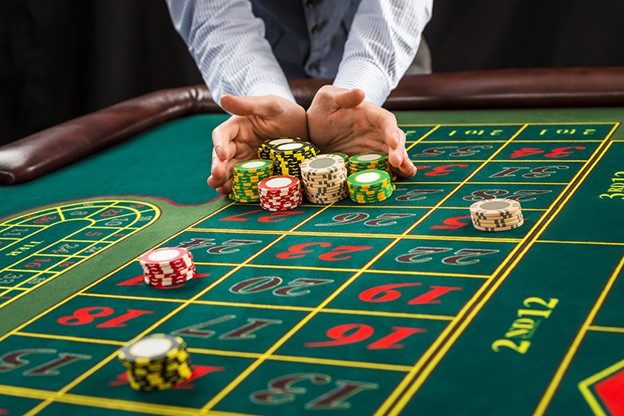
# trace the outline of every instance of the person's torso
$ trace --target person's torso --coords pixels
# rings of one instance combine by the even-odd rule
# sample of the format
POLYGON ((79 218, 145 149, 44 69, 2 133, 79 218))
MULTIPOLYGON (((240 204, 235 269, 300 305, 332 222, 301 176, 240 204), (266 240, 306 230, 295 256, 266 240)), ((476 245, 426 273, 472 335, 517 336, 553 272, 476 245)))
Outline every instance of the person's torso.
POLYGON ((266 29, 265 37, 271 45, 278 61, 288 78, 331 78, 335 76, 344 51, 344 46, 360 0, 252 0, 253 13, 264 21, 266 29))

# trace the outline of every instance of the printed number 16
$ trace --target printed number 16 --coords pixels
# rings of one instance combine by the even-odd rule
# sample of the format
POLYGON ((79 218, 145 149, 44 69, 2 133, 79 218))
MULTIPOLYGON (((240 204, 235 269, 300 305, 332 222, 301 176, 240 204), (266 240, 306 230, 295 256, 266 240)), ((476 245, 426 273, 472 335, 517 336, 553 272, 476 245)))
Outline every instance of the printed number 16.
MULTIPOLYGON (((328 347, 341 346, 361 342, 367 340, 374 335, 375 331, 372 326, 364 324, 342 324, 329 329, 326 334, 330 340, 317 342, 308 342, 304 344, 307 347, 328 347)), ((369 344, 365 347, 370 350, 381 349, 395 349, 405 347, 399 342, 412 335, 418 333, 427 333, 427 328, 392 327, 392 332, 369 344)))

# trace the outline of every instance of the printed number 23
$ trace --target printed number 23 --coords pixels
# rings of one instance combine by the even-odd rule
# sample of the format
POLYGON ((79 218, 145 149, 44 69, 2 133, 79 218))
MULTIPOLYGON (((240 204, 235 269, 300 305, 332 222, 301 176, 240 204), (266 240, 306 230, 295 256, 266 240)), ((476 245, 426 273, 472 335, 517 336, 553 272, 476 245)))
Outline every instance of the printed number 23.
MULTIPOLYGON (((307 243, 297 244, 289 247, 288 251, 276 254, 276 257, 282 259, 288 259, 303 258, 308 254, 314 252, 314 248, 310 249, 307 248, 317 246, 327 248, 332 247, 332 244, 328 242, 311 242, 307 243)), ((347 260, 352 258, 350 255, 340 256, 342 254, 352 253, 354 252, 368 250, 374 248, 371 246, 356 246, 342 245, 333 248, 331 251, 318 255, 318 259, 326 261, 336 261, 347 260)))

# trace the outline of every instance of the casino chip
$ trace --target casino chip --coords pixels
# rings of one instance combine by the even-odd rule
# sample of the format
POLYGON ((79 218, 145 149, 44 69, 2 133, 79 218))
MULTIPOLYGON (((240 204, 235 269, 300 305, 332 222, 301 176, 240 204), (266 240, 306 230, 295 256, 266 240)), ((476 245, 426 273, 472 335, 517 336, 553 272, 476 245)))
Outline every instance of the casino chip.
POLYGON ((230 199, 239 202, 258 202, 259 198, 257 185, 262 179, 272 176, 274 169, 274 164, 271 160, 265 159, 253 159, 236 164, 233 169, 232 174, 232 190, 229 195, 230 199))
POLYGON ((190 251, 184 248, 174 247, 164 247, 147 252, 139 257, 139 262, 143 270, 145 283, 151 286, 158 287, 166 287, 181 284, 190 280, 194 277, 195 267, 192 255, 190 251))
POLYGON ((269 211, 282 211, 294 208, 298 206, 302 203, 302 192, 299 178, 293 176, 283 175, 279 175, 263 179, 258 185, 258 189, 260 197, 260 205, 262 209, 269 211))
POLYGON ((346 182, 348 175, 345 160, 341 155, 335 154, 322 154, 310 158, 301 163, 300 168, 306 196, 309 201, 315 204, 329 204, 340 201, 348 196, 347 182, 346 182))
POLYGON ((269 139, 264 141, 258 149, 258 157, 261 159, 270 159, 270 149, 274 149, 277 146, 286 143, 290 143, 295 141, 297 139, 290 137, 280 137, 282 138, 269 139))
POLYGON ((474 228, 482 231, 493 232, 508 231, 522 226, 524 222, 524 218, 521 210, 521 206, 518 201, 509 199, 490 199, 473 203, 470 207, 471 220, 474 228))
POLYGON ((374 169, 386 171, 390 173, 390 167, 388 157, 388 155, 384 153, 362 153, 349 157, 349 170, 350 174, 365 170, 370 170, 374 169))
POLYGON ((347 182, 348 190, 350 199, 355 202, 364 204, 378 202, 385 200, 392 195, 395 188, 392 182, 390 175, 387 171, 375 169, 370 169, 353 173, 348 177, 347 182))
POLYGON ((307 159, 320 153, 320 150, 313 144, 294 137, 273 139, 270 141, 265 141, 258 151, 260 155, 268 153, 269 159, 275 163, 275 168, 274 173, 277 175, 294 176, 300 178, 300 164, 307 159))
POLYGON ((117 356, 126 369, 128 380, 132 389, 139 391, 165 390, 190 378, 192 374, 190 359, 184 340, 180 337, 164 334, 152 334, 130 343, 120 349, 117 356))

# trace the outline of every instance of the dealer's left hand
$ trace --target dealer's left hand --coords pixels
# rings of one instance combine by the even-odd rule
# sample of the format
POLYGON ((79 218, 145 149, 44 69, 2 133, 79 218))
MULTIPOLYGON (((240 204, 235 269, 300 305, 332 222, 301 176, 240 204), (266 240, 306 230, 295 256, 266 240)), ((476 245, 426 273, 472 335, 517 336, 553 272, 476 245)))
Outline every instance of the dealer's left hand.
POLYGON ((358 89, 349 90, 332 86, 323 86, 316 94, 310 107, 307 112, 309 139, 325 153, 338 152, 346 153, 350 155, 369 152, 383 152, 388 154, 390 164, 394 172, 403 177, 411 177, 415 175, 416 168, 410 159, 405 148, 405 134, 398 126, 395 116, 390 112, 376 105, 365 100, 364 92, 358 89))

